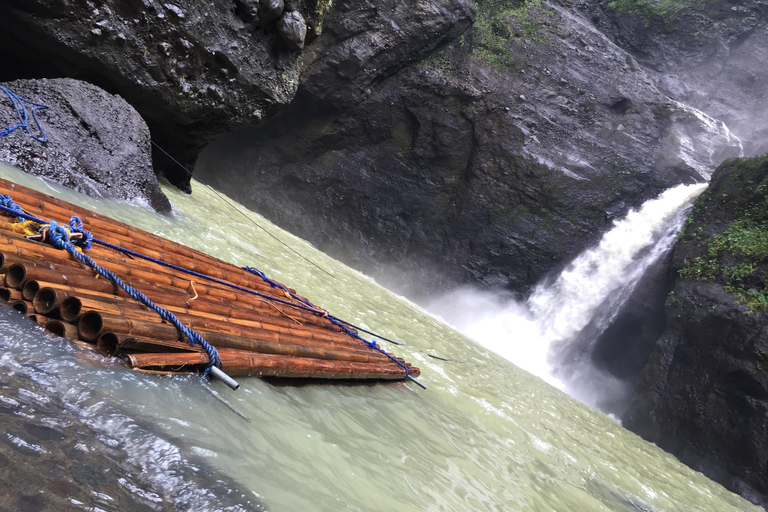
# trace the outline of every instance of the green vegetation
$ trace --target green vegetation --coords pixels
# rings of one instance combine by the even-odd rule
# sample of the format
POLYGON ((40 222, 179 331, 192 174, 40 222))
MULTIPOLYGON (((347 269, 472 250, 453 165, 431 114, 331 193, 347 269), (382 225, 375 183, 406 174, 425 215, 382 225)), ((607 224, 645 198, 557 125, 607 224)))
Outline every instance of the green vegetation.
POLYGON ((673 21, 682 9, 691 7, 694 8, 701 7, 712 0, 612 0, 607 4, 613 9, 619 12, 641 16, 646 18, 659 17, 667 21, 673 21))
POLYGON ((553 14, 543 7, 540 0, 477 0, 478 14, 474 23, 472 35, 474 44, 472 54, 474 58, 486 62, 496 69, 511 68, 515 66, 515 60, 510 51, 506 46, 513 36, 537 42, 545 42, 544 37, 540 34, 540 30, 544 25, 547 18, 553 14))
POLYGON ((757 361, 756 366, 759 371, 768 373, 768 355, 763 349, 758 349, 756 353, 756 357, 757 361))
POLYGON ((763 265, 768 261, 768 179, 760 180, 761 168, 768 163, 767 159, 741 159, 734 164, 719 195, 704 194, 698 202, 681 238, 684 243, 694 243, 699 245, 698 255, 687 262, 679 272, 680 278, 707 281, 717 281, 723 283, 724 291, 736 294, 741 302, 749 306, 751 312, 768 311, 768 266, 763 265), (693 222, 714 228, 717 215, 735 214, 735 218, 723 226, 722 234, 706 237, 702 226, 691 230, 693 222), (736 200, 739 190, 744 200, 736 200), (755 188, 753 180, 761 184, 755 188), (727 191, 736 192, 729 195, 727 191))

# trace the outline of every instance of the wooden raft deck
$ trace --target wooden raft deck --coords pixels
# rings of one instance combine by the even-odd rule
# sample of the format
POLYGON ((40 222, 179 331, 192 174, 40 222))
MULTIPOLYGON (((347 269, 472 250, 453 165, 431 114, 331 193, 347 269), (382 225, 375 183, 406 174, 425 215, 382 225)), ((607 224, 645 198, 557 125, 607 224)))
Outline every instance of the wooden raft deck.
MULTIPOLYGON (((176 316, 184 325, 193 329, 218 350, 223 371, 231 376, 250 376, 298 379, 378 380, 385 381, 405 379, 407 366, 411 377, 419 376, 419 369, 369 346, 320 314, 298 307, 301 303, 252 273, 190 248, 0 178, 0 194, 6 194, 28 214, 67 225, 71 216, 80 216, 85 229, 98 239, 291 303, 286 304, 238 290, 95 244, 84 253, 176 316)), ((0 289, 0 297, 55 334, 93 346, 106 355, 120 357, 128 367, 143 371, 166 373, 200 372, 207 364, 210 356, 198 346, 190 346, 174 325, 162 320, 156 312, 138 303, 129 295, 63 250, 46 243, 29 240, 14 230, 15 218, 0 214, 0 269, 5 287, 0 289)))

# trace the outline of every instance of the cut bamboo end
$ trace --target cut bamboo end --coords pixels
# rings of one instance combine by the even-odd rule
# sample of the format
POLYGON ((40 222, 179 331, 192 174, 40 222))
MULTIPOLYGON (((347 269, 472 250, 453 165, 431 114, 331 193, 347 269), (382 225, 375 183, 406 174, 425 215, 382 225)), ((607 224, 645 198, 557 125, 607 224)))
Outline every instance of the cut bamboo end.
POLYGON ((25 315, 31 314, 33 313, 33 309, 28 301, 21 300, 17 300, 11 303, 11 307, 15 310, 20 312, 25 315))
POLYGON ((23 264, 15 263, 9 267, 5 274, 4 281, 6 287, 16 289, 20 289, 22 284, 26 278, 26 268, 23 264))
POLYGON ((115 356, 118 352, 119 340, 118 336, 114 333, 109 332, 101 335, 98 339, 96 346, 100 353, 106 356, 115 356))
POLYGON ((22 286, 21 290, 21 294, 24 300, 32 301, 37 293, 40 289, 40 285, 38 281, 34 280, 26 280, 22 286))
POLYGON ((103 329, 103 323, 101 315, 98 312, 90 311, 83 314, 78 321, 77 328, 80 339, 87 342, 94 342, 101 336, 103 329))
POLYGON ((56 319, 50 319, 44 324, 44 328, 49 332, 55 335, 63 338, 67 338, 71 340, 77 340, 78 334, 77 327, 72 324, 56 319))
POLYGON ((69 296, 62 301, 59 308, 59 313, 62 319, 69 322, 76 322, 80 316, 80 314, 82 307, 82 303, 78 297, 74 296, 69 296))
MULTIPOLYGON (((46 287, 38 290, 35 294, 32 302, 35 312, 41 314, 49 316, 58 316, 59 312, 59 307, 61 303, 67 296, 65 292, 52 288, 46 287)), ((24 293, 22 288, 22 294, 24 293)))

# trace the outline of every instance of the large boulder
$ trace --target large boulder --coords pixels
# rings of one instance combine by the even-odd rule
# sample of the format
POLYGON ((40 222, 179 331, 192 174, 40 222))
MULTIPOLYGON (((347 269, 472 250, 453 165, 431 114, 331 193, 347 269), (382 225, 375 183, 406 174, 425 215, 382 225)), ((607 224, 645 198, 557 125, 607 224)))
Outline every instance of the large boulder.
POLYGON ((465 0, 399 1, 339 0, 326 19, 325 32, 307 50, 302 84, 295 102, 262 128, 247 130, 216 142, 203 154, 195 172, 199 176, 334 255, 414 296, 467 282, 524 292, 548 273, 563 266, 608 228, 612 219, 676 183, 702 181, 725 156, 740 154, 739 142, 723 124, 665 96, 636 61, 583 18, 555 2, 481 1, 473 26, 466 30, 475 12, 465 0))
MULTIPOLYGON (((0 81, 22 78, 78 77, 98 85, 110 92, 119 94, 135 107, 147 122, 157 143, 181 163, 190 167, 201 149, 217 136, 241 127, 258 125, 292 100, 298 85, 298 70, 301 54, 286 47, 272 24, 263 27, 258 18, 259 10, 252 2, 225 0, 172 2, 157 0, 120 0, 65 2, 46 0, 9 0, 0 3, 0 44, 3 49, 0 81)), ((319 32, 328 2, 320 0, 295 0, 292 9, 301 12, 307 24, 307 39, 314 38, 319 32)), ((188 173, 158 151, 155 163, 173 182, 188 188, 188 173)))
MULTIPOLYGON (((37 128, 32 113, 32 105, 26 104, 30 132, 38 138, 33 138, 22 127, 0 138, 0 160, 13 165, 31 174, 38 175, 93 196, 118 198, 142 203, 161 212, 170 212, 171 204, 160 188, 152 166, 150 135, 149 130, 141 117, 125 100, 88 83, 72 79, 19 80, 0 84, 23 99, 49 106, 35 113, 48 140, 42 143, 43 135, 37 128)), ((0 90, 0 128, 15 126, 20 121, 8 95, 0 90)))
POLYGON ((731 159, 718 168, 707 191, 700 197, 674 249, 673 267, 678 278, 666 301, 666 327, 644 371, 635 400, 624 418, 624 426, 678 457, 682 461, 761 506, 768 506, 768 329, 768 236, 768 155, 751 159, 731 159))

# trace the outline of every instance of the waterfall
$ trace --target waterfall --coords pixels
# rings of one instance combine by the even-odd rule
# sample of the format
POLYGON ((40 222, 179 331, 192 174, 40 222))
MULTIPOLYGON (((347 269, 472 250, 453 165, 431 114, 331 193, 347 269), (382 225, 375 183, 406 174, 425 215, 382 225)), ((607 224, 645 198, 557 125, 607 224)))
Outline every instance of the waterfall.
POLYGON ((707 185, 699 184, 677 186, 646 202, 639 209, 631 211, 623 218, 614 222, 613 226, 596 245, 577 256, 556 279, 539 284, 526 302, 518 303, 509 295, 464 289, 455 291, 431 305, 429 309, 469 337, 524 369, 566 391, 587 404, 594 405, 602 398, 594 395, 604 388, 620 394, 620 382, 590 367, 586 357, 580 361, 564 360, 573 357, 573 343, 580 343, 579 352, 584 356, 588 355, 595 340, 613 320, 646 270, 672 247, 690 206, 707 185), (578 337, 589 326, 589 339, 583 340, 578 337), (571 365, 572 372, 562 372, 565 365, 571 365))

